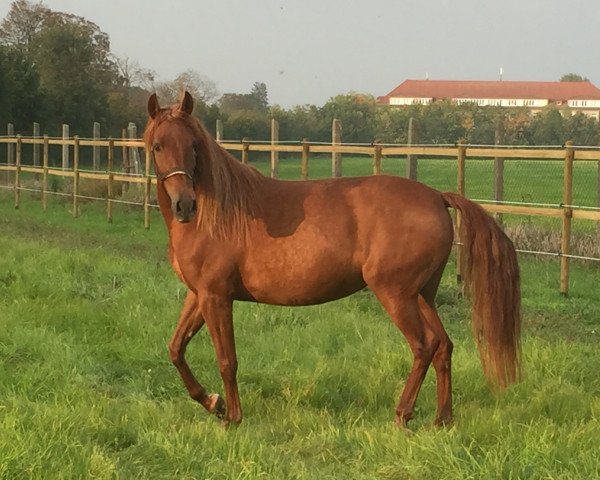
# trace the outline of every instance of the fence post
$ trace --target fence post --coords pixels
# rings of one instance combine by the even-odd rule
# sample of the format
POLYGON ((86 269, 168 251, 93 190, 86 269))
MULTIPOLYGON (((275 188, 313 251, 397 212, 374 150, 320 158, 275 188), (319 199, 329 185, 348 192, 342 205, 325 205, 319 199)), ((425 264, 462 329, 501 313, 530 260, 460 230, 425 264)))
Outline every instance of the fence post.
MULTIPOLYGON (((92 167, 94 171, 98 171, 100 168, 100 149, 95 143, 92 148, 92 152, 93 158, 92 163, 92 167)), ((100 138, 100 123, 94 121, 93 126, 93 139, 96 143, 100 138)))
MULTIPOLYGON (((133 167, 133 172, 137 175, 141 174, 140 155, 137 147, 129 147, 130 170, 130 174, 133 167)), ((137 140, 137 128, 136 123, 130 122, 127 129, 128 133, 128 140, 137 140)))
MULTIPOLYGON (((7 123, 7 137, 9 137, 9 143, 7 143, 7 165, 15 165, 15 160, 14 156, 15 148, 14 144, 10 142, 10 137, 14 137, 14 125, 11 123, 7 123)), ((8 187, 11 184, 13 179, 13 175, 11 171, 7 170, 6 173, 6 183, 8 187)))
POLYGON ((249 162, 249 138, 247 137, 243 137, 242 142, 242 155, 241 160, 242 164, 248 164, 249 162))
MULTIPOLYGON (((466 145, 464 144, 464 140, 460 139, 457 144, 457 190, 461 195, 465 196, 465 169, 466 149, 466 145)), ((456 245, 456 254, 457 276, 457 282, 462 283, 462 272, 461 268, 462 262, 462 245, 456 245)), ((456 211, 456 231, 460 231, 461 219, 460 211, 456 211)), ((458 239, 458 236, 454 237, 458 239)))
MULTIPOLYGON (((417 180, 417 159, 416 155, 410 154, 407 155, 406 172, 406 177, 412 180, 417 180)), ((415 131, 413 117, 409 117, 408 131, 407 144, 410 148, 416 140, 416 136, 415 131)))
POLYGON ((381 173, 381 166, 382 148, 381 144, 376 140, 374 143, 373 169, 373 175, 380 175, 381 173))
POLYGON ((466 150, 466 146, 462 138, 457 144, 457 190, 461 195, 465 196, 465 170, 466 150))
POLYGON ((277 120, 273 118, 271 121, 271 178, 278 178, 278 174, 279 152, 274 149, 279 141, 279 124, 277 120))
POLYGON ((47 211, 47 202, 48 180, 48 175, 49 153, 49 139, 47 134, 44 134, 43 153, 43 163, 42 186, 42 193, 41 191, 42 199, 42 205, 43 211, 47 211))
POLYGON ((303 180, 307 180, 309 173, 309 158, 310 146, 308 138, 303 138, 302 143, 301 171, 301 175, 303 180))
MULTIPOLYGON (((70 162, 69 155, 69 147, 67 143, 63 143, 62 148, 62 169, 65 170, 69 169, 70 162)), ((67 141, 69 138, 69 124, 62 124, 62 135, 63 141, 67 141)))
POLYGON ((79 169, 80 147, 80 141, 79 136, 75 136, 74 139, 73 171, 73 217, 77 218, 79 215, 79 169))
POLYGON ((145 229, 149 229, 150 223, 150 207, 149 200, 150 202, 151 179, 150 173, 151 159, 150 151, 146 147, 145 152, 145 169, 144 198, 144 225, 145 229))
MULTIPOLYGON (((504 157, 494 157, 494 198, 496 202, 500 202, 503 200, 504 186, 504 157)), ((504 117, 500 116, 496 122, 495 135, 495 143, 496 147, 504 143, 504 117)), ((502 225, 502 213, 495 213, 494 216, 497 222, 502 225)))
MULTIPOLYGON (((121 151, 122 153, 122 169, 126 176, 130 171, 130 165, 129 150, 125 144, 127 140, 127 129, 122 129, 122 133, 121 137, 123 142, 121 151)), ((122 194, 129 190, 129 182, 127 181, 122 183, 122 194)))
MULTIPOLYGON (((600 207, 600 161, 598 161, 597 164, 597 207, 600 207)), ((597 229, 600 235, 600 221, 595 225, 597 225, 597 229)))
MULTIPOLYGON (((14 165, 15 163, 14 153, 15 149, 13 143, 8 143, 7 146, 7 163, 10 165, 14 165)), ((14 126, 12 123, 8 123, 7 126, 7 136, 10 137, 14 137, 14 126)))
POLYGON ((332 126, 332 177, 342 177, 342 160, 341 153, 335 151, 336 146, 341 144, 342 131, 341 122, 337 119, 333 119, 332 126))
POLYGON ((216 122, 216 137, 215 137, 217 142, 222 142, 223 138, 223 124, 221 119, 217 119, 216 122))
POLYGON ((113 206, 112 202, 113 194, 113 180, 114 176, 113 172, 114 154, 114 140, 109 137, 108 149, 107 156, 107 171, 108 175, 107 186, 107 219, 110 224, 113 220, 113 206))
POLYGON ((19 209, 20 197, 20 190, 21 186, 20 183, 20 179, 22 156, 22 139, 19 133, 16 140, 16 153, 15 170, 14 185, 15 205, 15 209, 19 209))
MULTIPOLYGON (((32 160, 33 166, 38 167, 40 166, 40 145, 37 143, 33 143, 33 154, 32 160)), ((39 123, 35 122, 33 124, 33 138, 36 142, 40 137, 40 127, 39 123)))
POLYGON ((563 175, 563 200, 562 204, 563 208, 561 239, 560 286, 560 293, 565 296, 568 295, 569 285, 569 276, 570 258, 566 255, 570 255, 570 247, 572 218, 573 176, 573 164, 575 153, 572 141, 568 141, 565 145, 564 174, 563 175))

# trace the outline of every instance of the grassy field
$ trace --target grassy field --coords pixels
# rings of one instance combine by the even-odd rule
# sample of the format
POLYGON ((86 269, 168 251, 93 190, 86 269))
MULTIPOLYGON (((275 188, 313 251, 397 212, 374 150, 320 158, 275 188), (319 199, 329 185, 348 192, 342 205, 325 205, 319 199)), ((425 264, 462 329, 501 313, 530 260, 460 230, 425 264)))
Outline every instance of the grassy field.
MULTIPOLYGON (((455 285, 453 264, 448 266, 438 298, 440 313, 455 344, 454 366, 455 424, 442 430, 431 427, 435 409, 435 380, 430 372, 423 387, 411 433, 395 429, 393 422, 395 404, 410 366, 411 355, 405 342, 368 290, 328 305, 302 308, 283 308, 237 303, 235 310, 240 384, 245 420, 238 428, 225 429, 189 398, 167 356, 167 344, 185 293, 166 261, 166 234, 156 214, 150 231, 143 230, 140 212, 119 208, 113 224, 106 223, 100 208, 88 204, 77 221, 70 217, 67 206, 53 201, 47 214, 25 196, 21 210, 15 211, 8 195, 0 196, 0 447, 0 479, 94 478, 109 479, 258 479, 587 479, 600 478, 598 443, 600 436, 600 300, 597 268, 573 263, 571 293, 568 299, 557 294, 558 263, 521 257, 524 305, 524 382, 499 395, 486 388, 470 331, 468 305, 455 285)), ((193 369, 212 391, 223 391, 207 331, 201 331, 191 344, 187 354, 193 369)))
MULTIPOLYGON (((506 201, 516 202, 560 204, 563 199, 563 161, 546 160, 519 160, 506 159, 504 171, 504 197, 506 201)), ((439 190, 446 191, 457 191, 457 174, 456 159, 439 159, 421 158, 418 164, 418 180, 439 190)), ((494 182, 493 159, 468 159, 466 161, 466 193, 468 197, 483 200, 494 200, 493 188, 494 182)), ((589 206, 598 206, 599 202, 597 186, 598 178, 598 167, 596 162, 576 161, 574 165, 573 194, 574 205, 589 206)), ((371 175, 373 170, 371 157, 356 157, 344 156, 343 161, 343 175, 371 175)), ((331 176, 331 158, 326 156, 312 156, 309 165, 309 178, 326 178, 331 176)), ((296 158, 282 158, 279 165, 280 177, 284 179, 299 179, 301 175, 300 161, 296 158)), ((404 157, 390 157, 382 159, 382 173, 404 176, 406 166, 404 157)), ((270 174, 270 161, 263 158, 255 158, 252 164, 265 174, 270 174)))

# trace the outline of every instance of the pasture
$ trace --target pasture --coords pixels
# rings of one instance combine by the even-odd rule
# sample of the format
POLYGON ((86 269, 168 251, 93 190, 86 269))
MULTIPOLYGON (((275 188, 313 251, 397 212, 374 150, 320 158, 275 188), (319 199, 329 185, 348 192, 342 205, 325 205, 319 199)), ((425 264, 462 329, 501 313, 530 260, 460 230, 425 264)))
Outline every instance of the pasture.
MULTIPOLYGON (((504 170, 504 200, 511 202, 537 203, 558 205, 562 202, 563 179, 563 162, 559 160, 506 159, 504 170)), ((493 159, 466 158, 465 195, 470 198, 489 201, 494 199, 494 164, 493 159)), ((457 191, 457 162, 455 158, 421 158, 418 162, 418 180, 441 191, 457 191)), ((595 161, 576 161, 574 165, 573 184, 574 205, 591 206, 598 206, 597 175, 598 167, 595 161)), ((365 156, 343 156, 343 176, 373 175, 372 160, 365 156)), ((309 178, 331 178, 331 157, 314 155, 309 164, 309 178)), ((279 162, 279 176, 283 179, 301 179, 301 168, 300 159, 292 157, 279 162)), ((383 157, 381 171, 385 174, 405 176, 406 168, 406 157, 383 157)), ((270 174, 270 163, 267 159, 258 157, 251 163, 265 175, 270 174)))
MULTIPOLYGON (((235 308, 236 335, 240 364, 239 379, 245 418, 240 427, 225 429, 188 397, 167 355, 167 345, 185 293, 166 261, 166 234, 156 213, 151 230, 140 229, 141 213, 121 208, 113 224, 106 224, 101 207, 87 204, 80 219, 70 217, 67 206, 53 203, 45 214, 31 198, 24 198, 21 209, 15 212, 8 194, 0 195, 0 478, 249 478, 385 478, 389 479, 540 478, 600 478, 597 448, 600 435, 600 295, 597 290, 598 268, 573 263, 571 296, 562 298, 556 291, 558 264, 522 256, 525 381, 503 393, 493 394, 486 386, 470 330, 467 305, 455 283, 452 262, 448 266, 438 297, 439 311, 455 344, 454 367, 455 424, 445 429, 432 428, 436 391, 431 371, 425 382, 410 432, 400 431, 393 424, 394 408, 412 359, 406 343, 368 291, 324 306, 285 308, 240 303, 235 308)), ((189 363, 212 391, 223 391, 208 333, 202 330, 188 348, 189 363)))

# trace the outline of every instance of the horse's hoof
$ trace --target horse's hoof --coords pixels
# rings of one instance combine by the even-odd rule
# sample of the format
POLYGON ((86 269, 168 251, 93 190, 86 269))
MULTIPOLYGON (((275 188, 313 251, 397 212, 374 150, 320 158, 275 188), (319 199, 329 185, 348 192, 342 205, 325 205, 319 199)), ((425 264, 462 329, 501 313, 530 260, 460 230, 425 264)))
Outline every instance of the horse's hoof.
POLYGON ((450 416, 446 416, 448 417, 440 417, 435 419, 434 424, 435 427, 447 427, 452 425, 453 421, 452 417, 450 416))
POLYGON ((400 413, 396 412, 395 422, 396 426, 400 429, 404 430, 408 430, 408 423, 413 417, 414 416, 413 412, 400 413))
POLYGON ((241 419, 239 420, 233 420, 225 418, 223 418, 222 421, 222 426, 226 429, 234 428, 240 425, 241 421, 241 419))
POLYGON ((226 405, 224 399, 218 394, 209 394, 210 403, 209 412, 214 414, 220 419, 224 419, 226 414, 226 405))

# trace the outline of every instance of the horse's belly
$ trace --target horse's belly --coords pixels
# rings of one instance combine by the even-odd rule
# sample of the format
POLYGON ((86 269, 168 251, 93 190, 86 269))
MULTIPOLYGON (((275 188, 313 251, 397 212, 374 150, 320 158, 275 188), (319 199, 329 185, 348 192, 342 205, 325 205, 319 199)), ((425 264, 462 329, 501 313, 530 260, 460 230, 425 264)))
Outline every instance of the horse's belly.
POLYGON ((242 272, 242 282, 249 300, 264 303, 280 305, 307 305, 323 303, 350 295, 364 287, 365 283, 360 270, 346 262, 324 261, 317 262, 310 261, 279 265, 265 263, 262 268, 258 267, 252 271, 247 270, 242 272))

